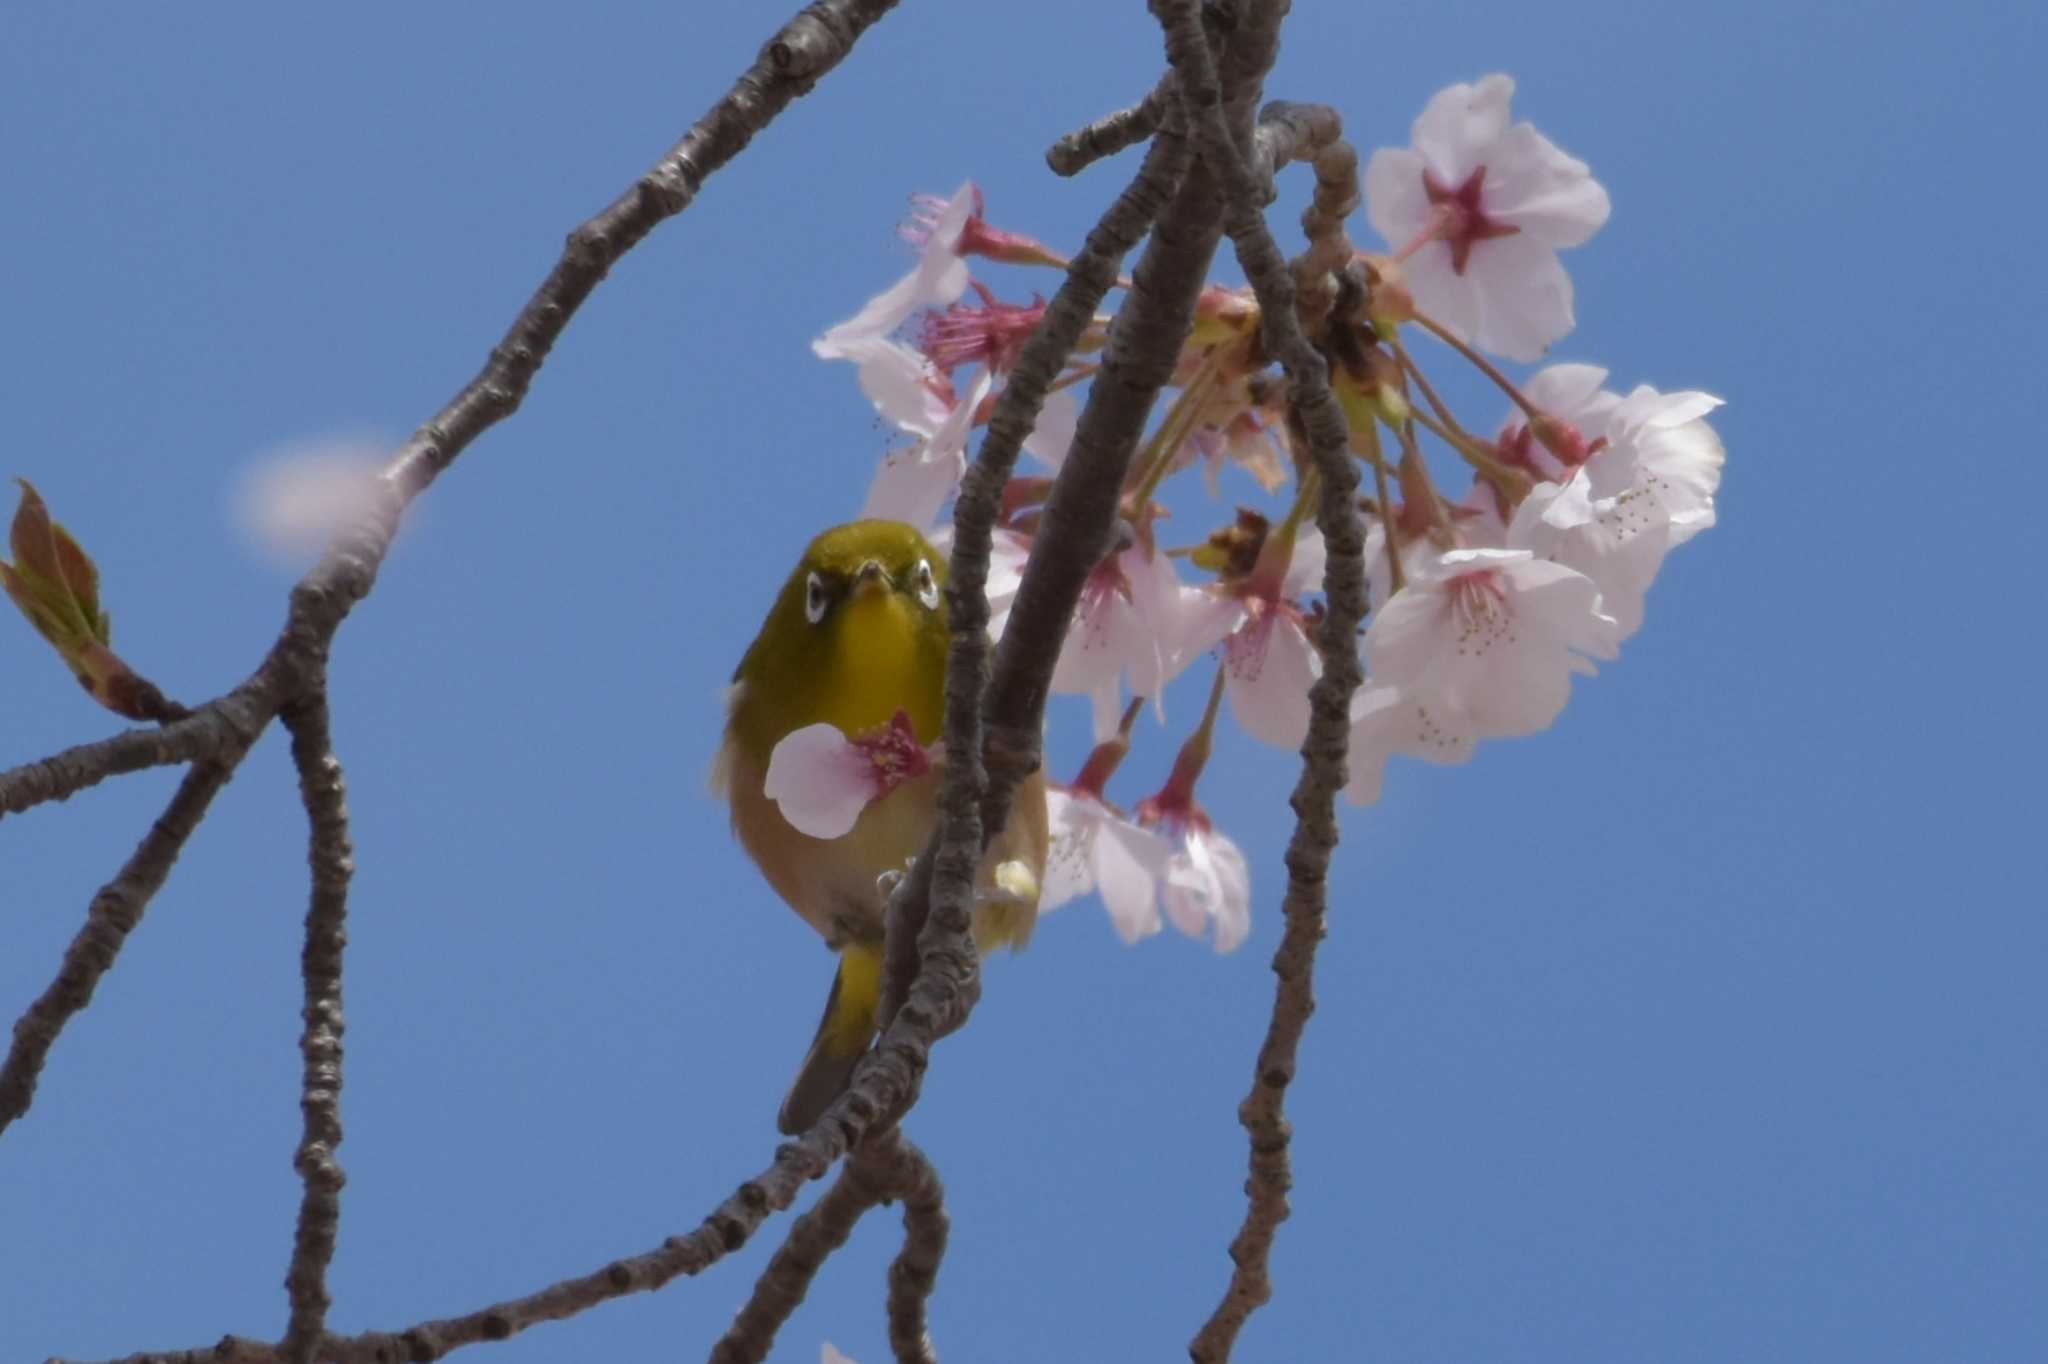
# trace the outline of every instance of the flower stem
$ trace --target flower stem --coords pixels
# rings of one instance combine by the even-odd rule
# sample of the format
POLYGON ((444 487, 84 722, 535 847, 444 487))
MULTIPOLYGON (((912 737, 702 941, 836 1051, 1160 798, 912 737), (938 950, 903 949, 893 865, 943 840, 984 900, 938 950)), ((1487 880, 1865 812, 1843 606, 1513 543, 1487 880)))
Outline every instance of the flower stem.
POLYGON ((1135 720, 1147 699, 1143 697, 1134 697, 1128 705, 1113 736, 1095 747, 1078 775, 1070 785, 1070 789, 1087 793, 1101 800, 1107 782, 1130 751, 1130 741, 1135 720))
POLYGON ((1474 348, 1427 314, 1417 311, 1414 319, 1462 355, 1497 385, 1519 409, 1533 421, 1543 414, 1503 372, 1474 348))
POLYGON ((1140 517, 1171 466, 1174 454, 1193 428, 1201 407, 1210 395, 1220 363, 1222 346, 1209 350, 1197 372, 1183 389, 1138 460, 1146 473, 1130 501, 1140 517))
POLYGON ((1211 753, 1213 731, 1225 688, 1227 661, 1219 660, 1202 721, 1180 750, 1170 775, 1154 801, 1165 808, 1184 808, 1192 804, 1195 785, 1211 753))
POLYGON ((1084 364, 1072 368, 1048 385, 1048 393, 1067 388, 1093 377, 1102 367, 1098 364, 1084 364))
POLYGON ((1368 446, 1368 457, 1373 469, 1381 523, 1386 541, 1392 592, 1400 592, 1406 584, 1401 558, 1399 519, 1393 508, 1388 473, 1377 425, 1372 423, 1364 430, 1363 437, 1368 446))

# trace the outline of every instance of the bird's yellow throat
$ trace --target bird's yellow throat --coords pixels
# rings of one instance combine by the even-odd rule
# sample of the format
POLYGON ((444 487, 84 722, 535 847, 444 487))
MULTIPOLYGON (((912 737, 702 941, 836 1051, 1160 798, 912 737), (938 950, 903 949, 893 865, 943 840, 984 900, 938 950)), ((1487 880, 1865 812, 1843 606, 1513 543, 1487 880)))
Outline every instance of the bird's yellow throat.
POLYGON ((835 638, 835 653, 829 684, 817 687, 815 721, 830 723, 851 736, 888 723, 899 708, 907 712, 921 743, 935 741, 942 725, 944 676, 933 677, 918 635, 918 625, 896 592, 863 590, 845 603, 835 638))

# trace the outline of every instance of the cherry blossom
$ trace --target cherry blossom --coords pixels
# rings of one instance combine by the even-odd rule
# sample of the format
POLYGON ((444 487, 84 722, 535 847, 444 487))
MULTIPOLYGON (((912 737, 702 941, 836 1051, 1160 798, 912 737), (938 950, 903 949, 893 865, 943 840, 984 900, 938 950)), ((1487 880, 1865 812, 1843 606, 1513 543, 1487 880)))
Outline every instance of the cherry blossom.
POLYGON ((1273 553, 1264 552, 1249 581, 1237 589, 1235 600, 1242 613, 1223 643, 1228 696, 1233 717, 1253 737, 1283 749, 1298 749, 1306 736, 1309 719, 1308 690, 1321 675, 1321 659, 1310 633, 1311 618, 1301 605, 1301 597, 1321 589, 1326 554, 1322 538, 1313 527, 1301 528, 1290 551, 1283 542, 1289 531, 1284 526, 1267 541, 1273 553))
POLYGON ((1203 590, 1183 584, 1169 557, 1155 549, 1135 544, 1105 558, 1091 574, 1083 590, 1053 674, 1052 691, 1088 695, 1094 705, 1096 736, 1101 737, 1112 731, 1122 696, 1119 683, 1126 678, 1132 695, 1152 698, 1156 706, 1167 682, 1222 635, 1220 629, 1203 643, 1189 631, 1215 603, 1203 590))
POLYGON ((1047 394, 1032 428, 1023 441, 1023 448, 1055 472, 1063 465, 1075 435, 1079 413, 1079 402, 1072 389, 1056 389, 1047 394))
POLYGON ((1352 706, 1346 796, 1356 804, 1376 803, 1381 793, 1384 766, 1391 753, 1406 754, 1445 766, 1468 762, 1476 743, 1470 720, 1449 703, 1425 701, 1391 683, 1368 685, 1355 694, 1352 706))
MULTIPOLYGON (((1645 384, 1624 398, 1596 388, 1606 371, 1574 366, 1591 372, 1596 391, 1558 413, 1580 430, 1596 433, 1579 468, 1561 470, 1562 481, 1538 483, 1518 510, 1508 530, 1508 543, 1584 573, 1600 588, 1604 610, 1616 618, 1623 639, 1641 627, 1645 596, 1669 550, 1715 523, 1714 499, 1724 459, 1722 443, 1704 419, 1722 400, 1696 391, 1662 394, 1645 384)), ((1527 443, 1526 427, 1501 439, 1527 443)))
MULTIPOLYGON (((990 609, 989 635, 999 639, 1007 622, 1007 617, 1021 582, 1022 573, 1030 551, 1029 538, 1001 527, 992 532, 990 560, 984 592, 990 609)), ((926 539, 940 555, 950 558, 955 528, 949 523, 927 531, 926 539)))
POLYGON ((982 300, 979 305, 956 302, 943 309, 928 310, 918 332, 918 349, 939 369, 949 375, 962 365, 977 364, 1000 371, 1012 368, 1023 345, 1044 316, 1047 305, 1038 297, 1030 305, 1002 304, 983 283, 972 280, 972 285, 982 300))
POLYGON ((969 181, 930 218, 917 241, 922 251, 917 265, 895 284, 869 301, 856 316, 831 328, 812 344, 813 351, 822 358, 861 359, 867 343, 887 338, 921 309, 949 306, 961 296, 969 284, 969 271, 959 249, 963 232, 978 203, 979 193, 969 181))
POLYGON ((1609 198, 1585 164, 1566 154, 1526 122, 1509 125, 1513 79, 1496 73, 1473 84, 1452 85, 1434 96, 1413 125, 1412 149, 1380 149, 1370 159, 1365 178, 1368 218, 1396 250, 1408 292, 1419 307, 1450 330, 1488 350, 1522 361, 1533 361, 1574 325, 1572 284, 1556 252, 1585 242, 1609 217, 1609 198))
POLYGON ((899 710, 890 723, 850 739, 835 726, 822 723, 798 728, 782 738, 772 750, 763 789, 793 828, 816 839, 836 839, 851 830, 868 804, 885 796, 904 782, 932 770, 932 754, 919 743, 907 713, 899 710))
POLYGON ((1366 633, 1364 647, 1374 684, 1390 684, 1439 716, 1460 715, 1479 737, 1525 735, 1548 727, 1569 699, 1571 673, 1594 671, 1588 658, 1615 658, 1619 633, 1614 617, 1601 612, 1598 588, 1582 574, 1521 549, 1458 549, 1419 565, 1405 586, 1380 608, 1366 633))
POLYGON ((1100 896, 1120 937, 1129 945, 1159 932, 1162 923, 1158 901, 1158 883, 1167 870, 1171 849, 1163 837, 1131 821, 1084 785, 1069 787, 1048 785, 1047 796, 1051 841, 1039 906, 1043 914, 1093 890, 1100 896))
POLYGON ((983 369, 933 432, 912 446, 888 454, 876 472, 862 513, 864 517, 900 520, 922 529, 934 524, 942 507, 953 496, 965 471, 967 440, 975 411, 990 389, 993 377, 983 369))
MULTIPOLYGON (((978 255, 1010 264, 1066 267, 1069 260, 1030 236, 995 227, 985 217, 985 200, 979 188, 970 182, 962 188, 972 196, 967 216, 954 231, 953 248, 961 256, 978 255)), ((923 193, 911 195, 912 217, 899 228, 902 238, 922 248, 931 237, 948 230, 957 211, 958 195, 950 201, 923 193)))
POLYGON ((857 361, 860 386, 882 417, 906 433, 919 436, 933 436, 957 406, 956 392, 951 380, 918 351, 902 342, 884 337, 862 339, 849 343, 845 357, 857 361))
POLYGON ((1248 937, 1250 925, 1250 878, 1248 864, 1238 844, 1214 827, 1206 812, 1190 797, 1172 804, 1164 792, 1140 804, 1138 817, 1148 826, 1163 826, 1177 845, 1165 865, 1161 894, 1169 920, 1185 935, 1199 939, 1212 933, 1216 952, 1231 952, 1248 937))

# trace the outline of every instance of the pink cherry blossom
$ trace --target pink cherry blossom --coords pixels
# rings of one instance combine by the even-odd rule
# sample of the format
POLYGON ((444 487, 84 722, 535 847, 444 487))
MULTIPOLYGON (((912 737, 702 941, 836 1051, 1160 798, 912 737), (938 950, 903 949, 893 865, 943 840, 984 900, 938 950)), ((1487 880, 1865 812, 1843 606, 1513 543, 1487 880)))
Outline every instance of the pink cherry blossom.
POLYGON ((889 724, 850 739, 835 726, 819 723, 794 730, 777 743, 771 753, 763 789, 793 828, 816 839, 836 839, 851 830, 868 804, 885 796, 906 781, 931 771, 931 753, 919 743, 907 714, 899 710, 889 724))
POLYGON ((1053 675, 1052 691, 1089 695, 1094 706, 1096 736, 1101 739, 1114 730, 1122 699, 1121 682, 1127 678, 1131 695, 1153 698, 1156 706, 1167 682, 1220 637, 1221 630, 1196 647, 1189 634, 1191 620, 1214 607, 1212 599, 1200 589, 1184 585, 1167 554, 1134 544, 1099 563, 1085 585, 1053 675))
POLYGON ((1588 366, 1556 366, 1530 381, 1529 395, 1569 428, 1587 454, 1572 468, 1531 439, 1527 426, 1511 422, 1498 443, 1538 471, 1555 466, 1524 500, 1508 530, 1508 543, 1583 573, 1600 588, 1604 611, 1616 618, 1623 639, 1641 627, 1645 595, 1669 550, 1715 523, 1714 501, 1725 456, 1720 440, 1704 419, 1722 400, 1700 392, 1661 393, 1645 384, 1623 398, 1599 388, 1607 372, 1588 366), (1543 383, 1555 370, 1572 371, 1561 380, 1543 383))
POLYGON ((1381 793, 1384 766, 1391 753, 1408 754, 1443 766, 1468 762, 1476 743, 1470 720, 1449 703, 1421 701, 1394 684, 1380 683, 1362 688, 1353 698, 1348 763, 1350 775, 1345 794, 1356 804, 1376 803, 1381 793))
MULTIPOLYGON (((971 192, 970 211, 955 233, 955 249, 960 256, 979 255, 1010 264, 1066 267, 1068 260, 1032 237, 993 226, 985 216, 985 200, 979 188, 970 183, 963 188, 971 192)), ((914 245, 923 247, 931 236, 947 229, 958 202, 923 193, 911 195, 912 217, 900 226, 900 235, 914 245)))
POLYGON ((1589 659, 1616 657, 1619 630, 1614 619, 1600 610, 1598 588, 1582 574, 1519 549, 1459 549, 1422 565, 1376 614, 1363 641, 1373 683, 1397 686, 1402 695, 1440 715, 1462 715, 1476 737, 1525 735, 1547 728, 1569 698, 1571 673, 1594 671, 1589 659))
POLYGON ((961 296, 969 282, 969 270, 959 250, 962 234, 977 204, 978 193, 969 181, 932 218, 918 241, 922 253, 915 268, 871 301, 854 317, 833 327, 812 343, 814 352, 822 358, 861 358, 865 343, 888 337, 921 309, 949 306, 961 296))
POLYGON ((1495 73, 1474 84, 1452 85, 1433 97, 1413 126, 1412 149, 1380 149, 1370 159, 1364 181, 1369 221, 1398 252, 1409 292, 1423 311, 1485 350, 1531 362, 1573 327, 1573 289, 1556 251, 1582 244, 1607 220, 1609 199, 1586 165, 1563 152, 1526 122, 1509 125, 1513 79, 1495 73))
POLYGON ((1163 837, 1136 824, 1086 788, 1049 785, 1047 795, 1051 840, 1039 910, 1046 913, 1091 890, 1098 893, 1108 910, 1113 926, 1125 943, 1132 944, 1159 931, 1162 922, 1158 902, 1158 883, 1166 871, 1171 850, 1163 837))
POLYGON ((1300 606, 1302 596, 1321 590, 1326 553, 1322 538, 1313 527, 1301 528, 1282 569, 1263 555, 1249 582, 1236 588, 1236 601, 1242 612, 1223 642, 1228 696, 1233 717, 1253 737, 1283 749, 1298 749, 1306 736, 1309 719, 1308 690, 1321 675, 1322 663, 1311 635, 1312 617, 1300 606))

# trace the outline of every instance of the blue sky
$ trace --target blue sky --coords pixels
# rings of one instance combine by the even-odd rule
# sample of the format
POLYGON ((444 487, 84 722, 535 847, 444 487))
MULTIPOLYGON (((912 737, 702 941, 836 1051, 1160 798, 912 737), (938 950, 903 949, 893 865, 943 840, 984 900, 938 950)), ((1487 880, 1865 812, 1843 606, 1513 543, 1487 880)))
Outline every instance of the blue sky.
MULTIPOLYGON (((1672 556, 1640 633, 1542 737, 1487 746, 1467 769, 1395 766, 1380 806, 1347 812, 1315 1016, 1294 1091, 1296 1206, 1274 1256, 1278 1295, 1242 1338, 1243 1360, 2026 1360, 2048 1350, 2048 1106, 2036 772, 2042 753, 2029 484, 2040 369, 2039 19, 2015 6, 1499 6, 1298 5, 1269 93, 1337 104, 1361 149, 1396 142, 1438 86, 1502 69, 1520 80, 1517 110, 1594 167, 1616 211, 1572 268, 1581 324, 1555 355, 1611 365, 1619 382, 1716 391, 1729 460, 1718 528, 1672 556)), ((772 1114, 812 1026, 831 963, 745 861, 704 789, 723 684, 804 539, 856 511, 886 439, 845 367, 815 361, 806 342, 901 271, 904 195, 979 180, 999 221, 1070 246, 1126 177, 1130 158, 1061 182, 1039 160, 1053 137, 1149 87, 1160 51, 1143 8, 1060 1, 1028 11, 908 5, 617 271, 573 323, 524 408, 435 487, 336 648, 336 730, 356 812, 336 1329, 393 1328, 524 1292, 683 1232, 772 1155, 772 1114)), ((187 701, 232 686, 271 642, 292 576, 254 553, 229 512, 236 481, 266 448, 346 431, 396 440, 467 379, 577 223, 663 151, 749 60, 780 9, 615 5, 568 25, 551 6, 150 7, 19 7, 0 24, 6 454, 99 558, 122 652, 187 701)), ((995 963, 971 1028, 941 1048, 911 1129, 945 1174, 955 1231, 932 1310, 941 1350, 984 1360, 1176 1358, 1224 1285, 1245 1157, 1234 1115, 1269 1004, 1292 759, 1226 734, 1203 797, 1254 858, 1253 938, 1229 957, 1170 933, 1126 949, 1092 901, 1059 910, 1024 957, 995 963)), ((0 1360, 112 1355, 280 1332, 293 1207, 303 830, 286 753, 273 733, 228 788, 91 1007, 59 1040, 33 1111, 0 1139, 0 1360)), ((175 781, 159 771, 0 823, 0 1015, 18 1015, 175 781)), ((780 1222, 712 1273, 492 1348, 497 1361, 694 1356, 710 1348, 778 1238, 780 1222)), ((880 1294, 896 1220, 879 1216, 829 1265, 775 1357, 886 1359, 880 1294)), ((0 765, 111 731, 22 624, 0 621, 0 765)), ((1127 795, 1164 771, 1178 732, 1146 730, 1127 795)), ((1054 713, 1054 769, 1079 761, 1084 706, 1054 713)), ((1299 171, 1274 219, 1292 241, 1299 171)))

